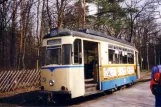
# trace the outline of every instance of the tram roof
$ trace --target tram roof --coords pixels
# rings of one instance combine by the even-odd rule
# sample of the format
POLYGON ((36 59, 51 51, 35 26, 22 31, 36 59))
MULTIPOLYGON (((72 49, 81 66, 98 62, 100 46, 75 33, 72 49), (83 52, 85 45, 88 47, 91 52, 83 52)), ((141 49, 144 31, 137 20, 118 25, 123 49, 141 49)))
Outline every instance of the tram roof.
POLYGON ((81 30, 79 31, 75 31, 67 29, 62 29, 58 32, 60 33, 58 33, 55 31, 55 34, 53 34, 54 32, 54 30, 58 30, 56 29, 58 28, 54 29, 53 28, 49 34, 44 36, 43 39, 51 38, 56 37, 67 36, 72 35, 76 36, 81 37, 92 39, 100 40, 105 41, 105 38, 111 40, 116 41, 120 43, 126 44, 131 46, 134 47, 134 45, 130 43, 125 41, 126 40, 119 39, 108 35, 100 32, 88 29, 81 30))

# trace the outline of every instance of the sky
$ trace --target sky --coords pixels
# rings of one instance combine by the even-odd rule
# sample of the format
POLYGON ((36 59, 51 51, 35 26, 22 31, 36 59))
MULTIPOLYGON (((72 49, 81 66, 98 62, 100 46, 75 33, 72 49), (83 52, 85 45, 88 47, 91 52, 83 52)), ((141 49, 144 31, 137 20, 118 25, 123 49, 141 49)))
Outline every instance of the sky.
POLYGON ((160 16, 158 16, 156 17, 160 19, 156 19, 160 22, 161 22, 161 4, 157 10, 160 12, 160 16))
POLYGON ((91 4, 87 3, 88 8, 89 6, 88 10, 89 8, 89 13, 86 14, 91 15, 92 15, 96 14, 97 10, 97 8, 95 4, 91 4))

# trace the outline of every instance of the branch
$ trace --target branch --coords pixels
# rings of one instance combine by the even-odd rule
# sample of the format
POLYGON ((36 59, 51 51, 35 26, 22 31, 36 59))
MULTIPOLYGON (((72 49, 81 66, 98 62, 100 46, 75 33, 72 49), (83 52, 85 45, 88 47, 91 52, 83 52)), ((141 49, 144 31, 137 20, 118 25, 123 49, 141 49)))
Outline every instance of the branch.
POLYGON ((9 1, 7 0, 2 0, 4 1, 0 1, 0 4, 4 4, 2 3, 9 1))
POLYGON ((158 0, 157 1, 160 6, 161 4, 159 0, 158 0))
POLYGON ((146 2, 144 6, 142 8, 135 16, 133 19, 133 22, 135 20, 140 13, 144 10, 147 5, 151 4, 151 2, 149 3, 150 2, 146 2))

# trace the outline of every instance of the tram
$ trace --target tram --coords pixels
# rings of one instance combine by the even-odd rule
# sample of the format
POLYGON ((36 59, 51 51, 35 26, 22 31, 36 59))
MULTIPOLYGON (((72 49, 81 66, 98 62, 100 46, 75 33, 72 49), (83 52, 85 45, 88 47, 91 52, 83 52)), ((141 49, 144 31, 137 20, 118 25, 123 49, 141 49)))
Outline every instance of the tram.
POLYGON ((138 52, 136 48, 131 44, 124 41, 93 30, 86 29, 79 31, 75 31, 64 29, 59 31, 55 28, 50 31, 49 35, 44 36, 42 45, 44 54, 43 53, 44 61, 43 65, 41 68, 41 91, 45 93, 52 98, 56 98, 62 96, 66 99, 65 95, 68 98, 74 98, 89 95, 109 90, 128 84, 134 83, 138 79, 139 71, 138 56, 138 52))

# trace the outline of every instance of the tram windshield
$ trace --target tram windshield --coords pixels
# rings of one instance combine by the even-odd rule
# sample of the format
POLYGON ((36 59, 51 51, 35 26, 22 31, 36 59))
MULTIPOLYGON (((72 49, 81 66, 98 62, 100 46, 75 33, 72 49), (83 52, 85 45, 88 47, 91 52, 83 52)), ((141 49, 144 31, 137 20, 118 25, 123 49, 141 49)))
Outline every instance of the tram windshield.
POLYGON ((59 64, 58 65, 62 64, 63 65, 71 64, 71 55, 72 45, 70 44, 66 44, 62 45, 62 49, 61 46, 51 46, 44 48, 46 47, 43 47, 44 51, 43 49, 44 53, 41 55, 45 56, 45 58, 44 56, 45 60, 42 60, 42 65, 59 64))
POLYGON ((61 47, 59 46, 53 46, 51 47, 47 47, 46 51, 45 64, 45 65, 54 64, 61 64, 61 47))

